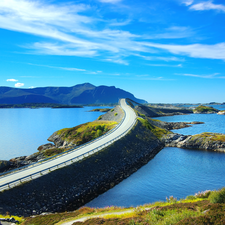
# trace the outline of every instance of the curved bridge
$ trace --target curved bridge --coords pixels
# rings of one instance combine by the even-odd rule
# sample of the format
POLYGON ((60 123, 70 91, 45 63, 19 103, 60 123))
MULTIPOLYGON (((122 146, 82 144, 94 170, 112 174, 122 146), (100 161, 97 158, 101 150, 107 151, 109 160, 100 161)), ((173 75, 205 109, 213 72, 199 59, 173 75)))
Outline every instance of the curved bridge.
POLYGON ((31 180, 37 178, 50 172, 65 166, 69 165, 86 157, 98 151, 111 144, 125 135, 131 130, 135 123, 137 118, 135 113, 133 109, 129 106, 127 104, 125 99, 120 99, 120 106, 124 111, 125 115, 123 119, 119 125, 115 128, 103 136, 93 141, 74 149, 74 150, 68 152, 68 154, 64 154, 49 160, 37 163, 20 170, 20 169, 13 171, 15 172, 10 172, 4 176, 0 176, 0 191, 12 188, 19 185, 23 182, 31 180))

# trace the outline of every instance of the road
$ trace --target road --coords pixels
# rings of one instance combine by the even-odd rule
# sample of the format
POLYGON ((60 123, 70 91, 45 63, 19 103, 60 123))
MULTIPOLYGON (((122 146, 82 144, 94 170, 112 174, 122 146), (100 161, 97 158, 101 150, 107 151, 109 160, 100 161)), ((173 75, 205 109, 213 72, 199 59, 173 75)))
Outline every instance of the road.
POLYGON ((121 99, 120 104, 125 113, 125 117, 121 125, 111 133, 102 137, 102 138, 95 140, 87 145, 84 146, 69 153, 53 159, 41 164, 39 163, 33 167, 30 167, 8 175, 0 178, 0 190, 5 190, 2 188, 9 184, 11 189, 13 182, 17 181, 26 177, 31 177, 30 179, 33 179, 32 178, 31 175, 39 173, 41 174, 41 172, 58 165, 68 161, 76 157, 78 157, 105 144, 110 142, 117 138, 123 134, 132 127, 136 120, 136 115, 133 109, 129 106, 127 104, 125 99, 121 99))

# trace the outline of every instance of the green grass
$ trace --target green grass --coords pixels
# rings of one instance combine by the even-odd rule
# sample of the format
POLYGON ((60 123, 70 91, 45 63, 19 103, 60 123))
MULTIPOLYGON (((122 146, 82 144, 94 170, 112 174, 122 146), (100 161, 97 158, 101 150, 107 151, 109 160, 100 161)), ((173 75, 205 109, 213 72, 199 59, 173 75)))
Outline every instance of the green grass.
POLYGON ((58 131, 57 134, 60 135, 62 139, 72 143, 78 146, 99 137, 107 132, 113 128, 117 125, 117 122, 109 121, 93 121, 95 122, 91 122, 83 124, 80 125, 72 128, 66 128, 58 131))
POLYGON ((139 118, 138 119, 142 124, 145 128, 149 129, 156 137, 160 139, 163 135, 170 134, 171 132, 165 129, 160 128, 149 123, 149 121, 147 119, 139 118))
POLYGON ((218 110, 212 107, 204 106, 202 105, 197 107, 192 111, 197 112, 203 113, 208 112, 217 112, 218 110))
POLYGON ((225 203, 225 188, 220 189, 219 191, 215 191, 210 194, 209 199, 211 203, 225 203))

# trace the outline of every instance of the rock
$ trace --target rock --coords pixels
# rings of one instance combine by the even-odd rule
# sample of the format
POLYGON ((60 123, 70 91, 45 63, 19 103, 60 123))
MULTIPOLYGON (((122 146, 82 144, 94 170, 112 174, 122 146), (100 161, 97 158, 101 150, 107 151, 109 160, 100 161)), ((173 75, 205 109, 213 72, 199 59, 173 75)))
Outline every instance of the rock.
POLYGON ((0 172, 4 172, 4 171, 9 169, 13 164, 11 161, 1 160, 0 161, 0 172))
POLYGON ((48 139, 48 141, 49 141, 54 143, 56 147, 59 147, 64 145, 64 140, 61 139, 61 135, 58 134, 58 131, 54 132, 48 139))
POLYGON ((51 148, 55 148, 56 146, 51 143, 46 143, 48 144, 44 144, 40 146, 39 146, 37 150, 39 151, 43 151, 51 148))
POLYGON ((176 147, 190 149, 200 149, 205 150, 220 151, 225 152, 225 136, 224 134, 212 133, 204 133, 197 135, 186 135, 176 134, 172 133, 174 134, 170 134, 164 135, 161 139, 161 141, 164 142, 166 147, 176 147))
POLYGON ((36 153, 35 153, 26 157, 25 159, 26 161, 37 162, 39 160, 44 158, 43 154, 38 152, 36 153))
POLYGON ((194 121, 190 123, 187 124, 204 124, 204 122, 194 121))
POLYGON ((220 111, 216 114, 221 115, 225 115, 225 110, 221 110, 223 111, 220 111))

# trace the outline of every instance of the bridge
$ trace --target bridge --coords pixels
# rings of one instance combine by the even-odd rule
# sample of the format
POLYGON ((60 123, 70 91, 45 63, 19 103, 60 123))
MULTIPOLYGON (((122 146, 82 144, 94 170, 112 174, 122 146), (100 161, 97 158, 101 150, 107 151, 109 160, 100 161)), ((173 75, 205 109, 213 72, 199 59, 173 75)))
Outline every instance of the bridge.
POLYGON ((115 128, 104 135, 88 143, 83 145, 57 157, 47 160, 39 162, 21 169, 18 169, 0 176, 0 191, 6 190, 22 184, 23 182, 30 181, 57 169, 67 166, 80 160, 106 147, 127 134, 132 128, 136 122, 137 117, 133 109, 127 104, 125 99, 121 99, 119 103, 124 112, 124 117, 122 121, 115 128))

